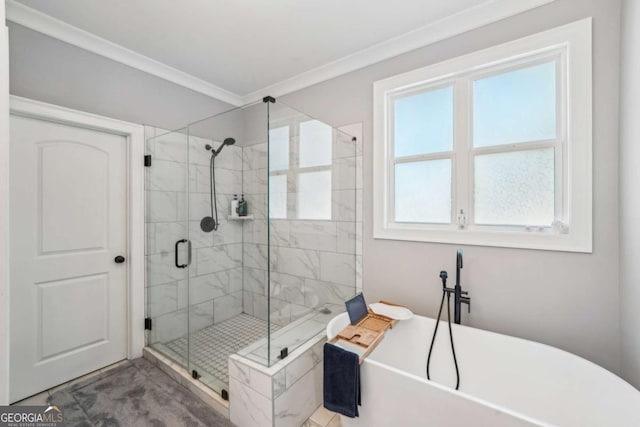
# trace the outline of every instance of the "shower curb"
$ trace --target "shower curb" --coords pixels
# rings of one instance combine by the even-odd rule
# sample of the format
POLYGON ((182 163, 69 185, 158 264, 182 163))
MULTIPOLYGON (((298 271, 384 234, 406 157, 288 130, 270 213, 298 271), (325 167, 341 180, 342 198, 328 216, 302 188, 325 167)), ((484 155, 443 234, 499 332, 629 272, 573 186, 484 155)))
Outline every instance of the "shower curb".
POLYGON ((222 397, 206 386, 199 381, 193 379, 189 373, 182 367, 152 348, 146 346, 143 350, 143 357, 152 363, 176 381, 198 396, 202 401, 229 420, 229 402, 222 399, 222 397))

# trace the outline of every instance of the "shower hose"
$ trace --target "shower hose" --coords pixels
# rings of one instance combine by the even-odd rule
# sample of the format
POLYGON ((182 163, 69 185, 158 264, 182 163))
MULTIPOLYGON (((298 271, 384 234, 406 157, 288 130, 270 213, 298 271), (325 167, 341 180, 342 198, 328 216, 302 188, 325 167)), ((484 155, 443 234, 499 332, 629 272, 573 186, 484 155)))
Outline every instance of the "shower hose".
POLYGON ((219 224, 218 220, 217 201, 216 187, 215 178, 215 159, 216 155, 212 154, 210 161, 210 179, 211 183, 210 188, 210 198, 211 212, 211 216, 214 220, 213 230, 217 231, 219 224))
POLYGON ((445 299, 446 295, 447 303, 447 310, 448 324, 450 339, 452 353, 456 372, 456 385, 455 390, 459 390, 460 379, 459 370, 455 350, 453 338, 452 331, 450 316, 450 292, 443 288, 443 293, 442 298, 434 331, 428 355, 426 371, 427 377, 430 381, 430 361, 436 336, 445 299))

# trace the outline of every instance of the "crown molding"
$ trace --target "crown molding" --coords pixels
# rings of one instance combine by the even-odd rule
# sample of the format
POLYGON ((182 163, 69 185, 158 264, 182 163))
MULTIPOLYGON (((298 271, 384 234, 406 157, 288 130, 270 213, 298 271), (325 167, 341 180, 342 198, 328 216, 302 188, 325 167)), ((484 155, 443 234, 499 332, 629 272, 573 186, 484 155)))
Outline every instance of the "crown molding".
POLYGON ((6 19, 10 21, 46 35, 179 85, 194 91, 217 99, 235 106, 246 105, 260 100, 267 95, 277 97, 299 90, 408 52, 466 32, 552 2, 556 0, 488 0, 476 6, 417 29, 390 39, 316 68, 244 95, 240 95, 102 38, 12 0, 6 0, 6 19))
POLYGON ((236 106, 242 105, 243 100, 241 96, 165 64, 83 30, 12 0, 6 0, 6 16, 7 20, 56 39, 131 67, 192 90, 236 106))
POLYGON ((243 103, 247 104, 256 101, 266 95, 278 97, 348 73, 411 51, 521 13, 534 8, 550 3, 556 0, 489 0, 471 8, 465 10, 409 32, 387 40, 347 56, 243 96, 243 103))

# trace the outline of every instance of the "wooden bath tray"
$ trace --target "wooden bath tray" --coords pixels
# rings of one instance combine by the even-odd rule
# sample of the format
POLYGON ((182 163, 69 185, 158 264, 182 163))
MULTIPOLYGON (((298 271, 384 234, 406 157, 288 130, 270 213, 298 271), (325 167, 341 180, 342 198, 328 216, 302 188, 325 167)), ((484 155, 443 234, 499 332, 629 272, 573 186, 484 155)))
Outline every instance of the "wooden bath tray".
MULTIPOLYGON (((348 325, 333 338, 330 342, 334 344, 341 340, 356 345, 365 349, 364 353, 360 354, 359 361, 360 365, 364 360, 377 346, 383 338, 386 330, 392 328, 397 321, 388 317, 377 314, 369 310, 368 314, 364 317, 355 325, 348 325)), ((383 302, 386 304, 393 305, 389 303, 383 302)))

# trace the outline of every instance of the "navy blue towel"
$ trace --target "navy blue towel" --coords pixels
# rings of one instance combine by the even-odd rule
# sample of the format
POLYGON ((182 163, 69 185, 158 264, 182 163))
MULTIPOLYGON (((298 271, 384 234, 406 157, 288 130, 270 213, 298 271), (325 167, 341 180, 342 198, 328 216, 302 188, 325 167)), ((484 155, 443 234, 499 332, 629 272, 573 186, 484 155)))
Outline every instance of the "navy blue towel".
POLYGON ((324 382, 323 386, 324 402, 324 407, 329 410, 353 418, 359 416, 358 409, 358 405, 361 405, 360 374, 359 355, 329 343, 325 343, 324 348, 324 382))

